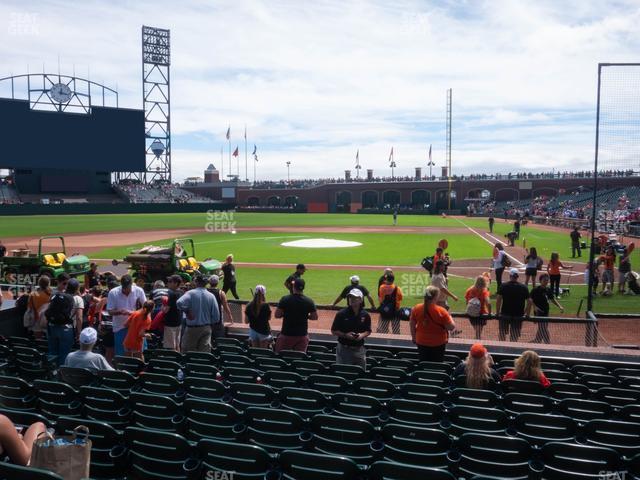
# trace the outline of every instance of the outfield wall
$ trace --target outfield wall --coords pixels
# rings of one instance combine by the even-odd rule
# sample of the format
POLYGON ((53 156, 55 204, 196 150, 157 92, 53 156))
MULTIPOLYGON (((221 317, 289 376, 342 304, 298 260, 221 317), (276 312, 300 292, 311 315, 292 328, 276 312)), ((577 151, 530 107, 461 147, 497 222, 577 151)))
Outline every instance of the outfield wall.
POLYGON ((30 204, 20 204, 0 205, 0 216, 51 215, 113 214, 134 214, 157 213, 202 213, 212 210, 232 210, 236 208, 236 203, 157 203, 113 204, 85 203, 81 204, 56 204, 52 205, 30 204))

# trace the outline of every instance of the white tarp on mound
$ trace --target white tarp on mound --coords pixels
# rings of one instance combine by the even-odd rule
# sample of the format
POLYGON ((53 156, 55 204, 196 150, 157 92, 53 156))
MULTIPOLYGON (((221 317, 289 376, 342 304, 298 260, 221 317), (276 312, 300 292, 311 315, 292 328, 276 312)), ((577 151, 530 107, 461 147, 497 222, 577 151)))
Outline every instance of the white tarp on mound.
POLYGON ((281 245, 286 247, 309 248, 347 248, 361 246, 362 244, 358 242, 318 238, 316 239, 305 239, 282 243, 281 245))

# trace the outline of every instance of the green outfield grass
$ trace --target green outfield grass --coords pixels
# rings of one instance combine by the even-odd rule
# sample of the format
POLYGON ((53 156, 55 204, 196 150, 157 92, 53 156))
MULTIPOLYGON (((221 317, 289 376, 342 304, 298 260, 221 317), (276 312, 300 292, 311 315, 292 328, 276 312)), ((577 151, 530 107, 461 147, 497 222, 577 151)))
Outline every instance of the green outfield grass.
MULTIPOLYGON (((373 297, 377 301, 375 293, 378 279, 383 271, 363 270, 319 270, 309 269, 304 276, 306 283, 305 293, 320 305, 331 304, 344 287, 349 284, 349 277, 355 273, 359 276, 362 284, 370 290, 373 297)), ((258 283, 267 286, 267 301, 276 302, 287 293, 283 285, 284 281, 294 269, 274 268, 248 268, 237 268, 238 292, 242 300, 250 299, 250 288, 254 288, 258 283)), ((412 306, 421 302, 421 295, 429 281, 428 273, 400 269, 395 271, 397 285, 405 292, 404 306, 412 306)), ((638 313, 638 297, 617 294, 610 297, 596 297, 593 304, 597 312, 638 313)), ((580 314, 584 315, 586 303, 586 285, 571 285, 571 295, 562 297, 559 301, 565 309, 565 314, 576 315, 580 300, 584 300, 580 314)), ((463 297, 467 288, 473 284, 472 280, 450 276, 449 281, 450 290, 462 299, 457 302, 449 301, 453 312, 464 312, 465 308, 463 297)), ((550 316, 559 315, 559 310, 552 304, 550 316)), ((492 299, 492 304, 495 309, 495 300, 492 299)), ((493 286, 491 292, 496 292, 493 286)), ((339 305, 345 305, 344 301, 339 305)))
MULTIPOLYGON (((150 230, 167 229, 205 229, 205 225, 214 218, 205 213, 172 213, 170 214, 137 214, 81 215, 15 216, 0 216, 0 238, 27 236, 55 235, 77 233, 150 230)), ((234 213, 231 219, 225 217, 221 212, 216 216, 221 221, 233 220, 239 228, 290 226, 389 226, 393 223, 391 215, 318 214, 274 213, 234 213)), ((459 222, 452 218, 442 218, 438 216, 408 215, 400 215, 398 221, 399 226, 430 226, 451 227, 460 226, 459 222)), ((467 224, 476 227, 486 227, 486 219, 467 219, 467 224)))
MULTIPOLYGON (((361 233, 355 234, 333 233, 298 233, 297 232, 264 232, 212 233, 193 235, 198 259, 209 258, 224 259, 228 253, 233 253, 237 262, 276 263, 301 263, 357 265, 390 265, 417 266, 425 255, 432 255, 438 242, 444 236, 440 234, 405 234, 361 233), (282 243, 307 238, 327 238, 360 242, 361 246, 349 248, 324 248, 316 249, 284 247, 282 243)), ((449 243, 448 251, 453 259, 488 258, 491 254, 491 246, 475 235, 468 233, 446 235, 449 243)), ((96 258, 122 258, 133 246, 106 249, 92 255, 96 258)))

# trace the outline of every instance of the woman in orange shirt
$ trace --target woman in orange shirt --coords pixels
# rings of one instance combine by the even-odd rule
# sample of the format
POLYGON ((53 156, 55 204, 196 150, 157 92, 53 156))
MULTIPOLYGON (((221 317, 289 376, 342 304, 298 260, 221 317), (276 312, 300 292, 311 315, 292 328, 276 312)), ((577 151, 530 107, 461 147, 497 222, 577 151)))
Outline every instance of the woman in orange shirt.
POLYGON ((550 278, 550 288, 553 293, 554 297, 559 297, 560 293, 559 289, 561 276, 560 268, 567 268, 561 263, 558 252, 553 252, 547 265, 547 272, 550 278))
POLYGON ((134 311, 128 318, 124 325, 128 330, 127 334, 123 343, 126 352, 128 356, 139 358, 144 361, 144 357, 142 351, 144 339, 149 335, 145 332, 150 329, 152 321, 150 314, 156 306, 152 300, 146 300, 141 309, 134 311))
POLYGON ((482 275, 477 277, 474 285, 468 288, 465 294, 465 299, 467 303, 467 310, 470 322, 474 328, 476 339, 480 339, 483 328, 486 324, 486 316, 491 314, 490 293, 488 289, 486 277, 482 275), (478 315, 470 313, 473 308, 469 307, 469 302, 473 299, 477 299, 473 301, 477 304, 479 301, 479 306, 478 315))
POLYGON ((447 310, 435 304, 440 293, 438 287, 430 286, 425 289, 424 302, 413 307, 410 317, 410 328, 413 343, 417 346, 420 361, 426 361, 443 362, 445 351, 449 336, 448 332, 455 329, 455 324, 447 310))

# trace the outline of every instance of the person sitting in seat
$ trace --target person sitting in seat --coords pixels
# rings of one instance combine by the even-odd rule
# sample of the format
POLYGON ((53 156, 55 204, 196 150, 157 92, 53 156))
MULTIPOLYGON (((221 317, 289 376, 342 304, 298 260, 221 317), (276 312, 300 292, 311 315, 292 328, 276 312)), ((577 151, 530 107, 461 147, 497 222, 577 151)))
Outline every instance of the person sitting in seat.
POLYGON ((25 431, 20 431, 12 421, 4 415, 0 415, 0 458, 8 456, 12 464, 23 466, 27 466, 31 456, 31 453, 34 442, 40 434, 46 432, 46 428, 45 424, 41 422, 37 422, 28 427, 25 431))
POLYGON ((502 381, 516 379, 520 380, 537 381, 545 388, 549 387, 551 383, 544 374, 541 369, 541 363, 539 355, 534 351, 528 350, 523 352, 521 356, 515 360, 514 369, 506 373, 503 377, 502 381))
POLYGON ((98 336, 97 332, 94 328, 88 327, 81 330, 79 341, 80 345, 80 349, 69 354, 66 359, 64 366, 74 368, 85 368, 93 371, 106 370, 114 370, 102 354, 91 352, 97 340, 98 336))
POLYGON ((477 343, 471 346, 469 353, 465 361, 459 364, 454 371, 454 377, 462 375, 466 375, 466 383, 464 387, 474 389, 486 389, 492 381, 496 383, 500 382, 500 376, 494 368, 494 363, 492 358, 485 347, 481 343, 477 343))

